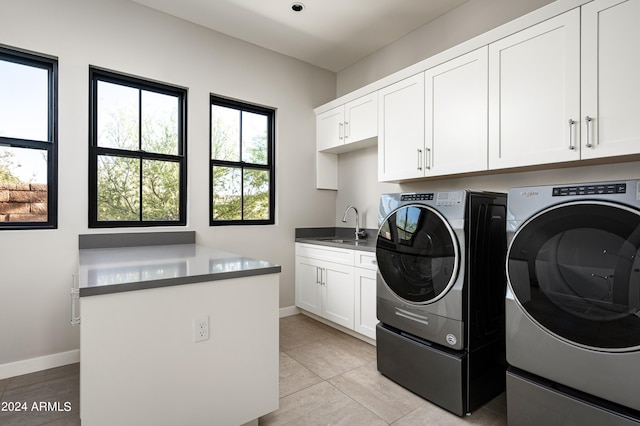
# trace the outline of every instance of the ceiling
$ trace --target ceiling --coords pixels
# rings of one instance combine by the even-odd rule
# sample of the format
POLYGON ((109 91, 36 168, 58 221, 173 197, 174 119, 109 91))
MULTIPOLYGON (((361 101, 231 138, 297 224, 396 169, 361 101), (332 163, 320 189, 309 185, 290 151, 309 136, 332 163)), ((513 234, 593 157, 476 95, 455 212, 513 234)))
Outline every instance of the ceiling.
POLYGON ((468 1, 464 0, 131 0, 138 3, 234 37, 332 71, 338 72, 432 20, 468 1), (302 12, 294 12, 291 7, 296 2, 304 5, 302 12))

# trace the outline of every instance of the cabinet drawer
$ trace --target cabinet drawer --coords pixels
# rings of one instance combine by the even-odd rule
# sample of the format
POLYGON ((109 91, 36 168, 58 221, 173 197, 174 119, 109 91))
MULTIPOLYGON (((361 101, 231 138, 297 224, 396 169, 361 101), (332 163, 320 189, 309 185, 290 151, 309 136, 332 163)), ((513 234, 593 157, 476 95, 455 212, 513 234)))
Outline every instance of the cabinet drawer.
POLYGON ((296 255, 306 257, 354 266, 354 252, 353 250, 322 246, 311 244, 296 243, 296 255))
POLYGON ((377 270, 377 262, 375 253, 371 252, 359 251, 355 251, 355 266, 358 267, 374 270, 377 270))

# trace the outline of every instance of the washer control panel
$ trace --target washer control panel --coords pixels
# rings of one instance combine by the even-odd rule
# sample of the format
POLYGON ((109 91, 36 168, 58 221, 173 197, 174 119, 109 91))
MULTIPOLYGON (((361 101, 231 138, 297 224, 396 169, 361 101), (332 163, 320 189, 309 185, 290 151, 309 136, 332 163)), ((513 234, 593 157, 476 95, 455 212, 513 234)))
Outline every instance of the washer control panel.
POLYGON ((434 199, 434 194, 432 193, 409 193, 405 194, 401 194, 401 201, 430 201, 434 199))
POLYGON ((565 196, 584 195, 621 194, 627 193, 626 192, 627 183, 608 183, 606 184, 598 184, 576 185, 560 187, 554 187, 552 191, 552 196, 565 196))

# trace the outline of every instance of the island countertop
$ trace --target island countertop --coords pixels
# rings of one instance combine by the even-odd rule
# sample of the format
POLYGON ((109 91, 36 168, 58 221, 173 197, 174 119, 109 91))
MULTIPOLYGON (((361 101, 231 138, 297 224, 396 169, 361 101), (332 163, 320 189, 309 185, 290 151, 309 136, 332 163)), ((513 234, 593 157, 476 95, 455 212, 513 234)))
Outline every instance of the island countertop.
POLYGON ((258 260, 196 244, 170 244, 145 246, 96 248, 80 248, 79 253, 79 293, 80 297, 195 283, 282 272, 280 266, 266 261, 258 260))

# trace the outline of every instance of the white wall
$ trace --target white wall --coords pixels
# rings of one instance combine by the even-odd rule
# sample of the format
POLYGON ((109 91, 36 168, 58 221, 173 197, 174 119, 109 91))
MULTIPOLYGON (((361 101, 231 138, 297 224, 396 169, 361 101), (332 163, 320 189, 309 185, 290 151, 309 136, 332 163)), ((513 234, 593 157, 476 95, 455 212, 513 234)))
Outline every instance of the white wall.
MULTIPOLYGON (((57 230, 21 231, 0 231, 0 376, 28 370, 37 365, 47 366, 47 360, 33 358, 72 353, 79 348, 78 330, 69 325, 70 311, 69 290, 77 264, 77 234, 126 231, 88 229, 87 209, 88 141, 88 66, 93 65, 189 88, 188 97, 188 227, 161 230, 196 230, 198 243, 282 264, 279 306, 286 307, 294 305, 294 228, 308 226, 334 226, 335 192, 315 190, 315 119, 312 108, 332 99, 335 92, 335 74, 183 21, 124 0, 25 0, 0 2, 0 44, 55 56, 59 58, 59 226, 57 230), (276 225, 255 227, 208 227, 208 159, 209 94, 213 93, 277 108, 276 141, 276 225)), ((129 230, 138 232, 159 230, 146 228, 129 230)))
POLYGON ((554 0, 470 0, 457 8, 437 18, 382 49, 339 72, 337 78, 337 97, 343 95, 432 56, 548 4, 554 0))
MULTIPOLYGON (((336 211, 337 220, 335 226, 345 226, 340 220, 345 208, 350 204, 354 204, 362 214, 361 220, 367 228, 375 229, 378 225, 379 195, 385 193, 412 192, 465 189, 507 192, 511 187, 537 185, 557 184, 630 179, 640 179, 640 161, 601 165, 565 167, 560 165, 544 170, 514 170, 470 176, 439 178, 400 184, 377 182, 377 146, 363 150, 340 155, 339 160, 339 188, 337 192, 336 211)), ((353 227, 353 220, 350 215, 349 222, 353 227)))

